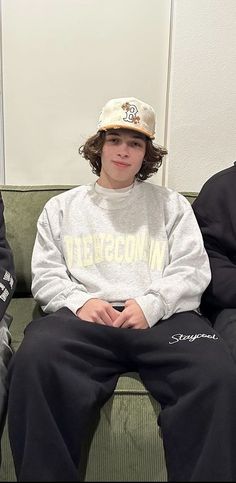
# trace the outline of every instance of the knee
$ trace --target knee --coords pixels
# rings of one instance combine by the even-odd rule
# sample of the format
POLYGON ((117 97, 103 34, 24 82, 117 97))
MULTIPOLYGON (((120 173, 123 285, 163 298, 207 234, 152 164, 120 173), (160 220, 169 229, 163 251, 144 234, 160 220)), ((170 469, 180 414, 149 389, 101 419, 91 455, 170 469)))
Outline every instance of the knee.
POLYGON ((44 368, 48 371, 53 361, 57 360, 59 351, 57 341, 47 332, 41 331, 36 333, 32 332, 27 332, 20 346, 14 355, 11 366, 11 372, 16 372, 24 378, 28 377, 30 374, 32 375, 44 370, 44 368))
POLYGON ((236 398, 236 366, 229 352, 221 353, 221 357, 206 357, 204 367, 202 373, 201 384, 212 396, 217 394, 224 394, 236 398))

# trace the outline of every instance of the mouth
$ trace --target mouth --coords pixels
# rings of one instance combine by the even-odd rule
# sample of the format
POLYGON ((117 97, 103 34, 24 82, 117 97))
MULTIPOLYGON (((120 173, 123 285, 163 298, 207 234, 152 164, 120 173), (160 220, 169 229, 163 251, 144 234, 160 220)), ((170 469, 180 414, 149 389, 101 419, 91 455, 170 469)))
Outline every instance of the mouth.
POLYGON ((129 164, 119 161, 113 161, 113 165, 114 164, 118 167, 122 168, 126 168, 130 166, 129 164))

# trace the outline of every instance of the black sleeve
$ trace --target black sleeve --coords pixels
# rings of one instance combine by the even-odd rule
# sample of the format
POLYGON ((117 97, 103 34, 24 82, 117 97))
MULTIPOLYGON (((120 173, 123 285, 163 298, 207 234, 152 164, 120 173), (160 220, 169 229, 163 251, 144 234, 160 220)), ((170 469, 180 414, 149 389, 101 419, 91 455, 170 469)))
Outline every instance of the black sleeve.
POLYGON ((15 289, 16 280, 15 273, 13 255, 11 249, 7 240, 6 239, 6 234, 4 216, 4 207, 2 197, 0 193, 0 321, 4 315, 8 305, 11 299, 15 289))
POLYGON ((217 310, 225 308, 236 308, 236 190, 235 186, 236 177, 233 178, 233 183, 225 175, 216 179, 214 183, 206 183, 193 204, 193 209, 202 233, 205 247, 209 257, 212 275, 212 279, 202 298, 202 302, 207 311, 213 309, 217 310))

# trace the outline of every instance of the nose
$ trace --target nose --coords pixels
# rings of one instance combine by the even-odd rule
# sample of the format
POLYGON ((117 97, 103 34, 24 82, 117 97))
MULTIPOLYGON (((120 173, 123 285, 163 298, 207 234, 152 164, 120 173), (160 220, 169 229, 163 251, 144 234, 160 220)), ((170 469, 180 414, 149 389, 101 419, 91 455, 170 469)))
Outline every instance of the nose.
POLYGON ((122 158, 127 158, 129 154, 128 149, 128 147, 126 143, 124 142, 119 145, 118 153, 118 157, 119 156, 122 158))

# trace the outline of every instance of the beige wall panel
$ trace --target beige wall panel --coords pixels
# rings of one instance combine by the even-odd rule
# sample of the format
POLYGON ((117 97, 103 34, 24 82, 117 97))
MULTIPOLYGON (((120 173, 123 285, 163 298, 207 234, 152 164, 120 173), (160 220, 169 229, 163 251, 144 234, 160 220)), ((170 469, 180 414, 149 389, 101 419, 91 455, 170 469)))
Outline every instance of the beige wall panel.
MULTIPOLYGON (((2 7, 4 132, 6 184, 49 184, 86 183, 94 179, 88 164, 78 155, 78 147, 97 129, 97 118, 104 103, 111 97, 136 96, 153 105, 158 114, 157 142, 163 145, 165 134, 165 121, 170 11, 171 2, 167 0, 27 0, 2 0, 2 7)), ((153 178, 153 182, 161 182, 161 172, 153 178)))
POLYGON ((236 158, 236 0, 174 0, 173 17, 172 42, 168 136, 167 144, 169 149, 167 185, 172 188, 179 190, 189 190, 198 191, 206 180, 214 173, 231 165, 236 158))

